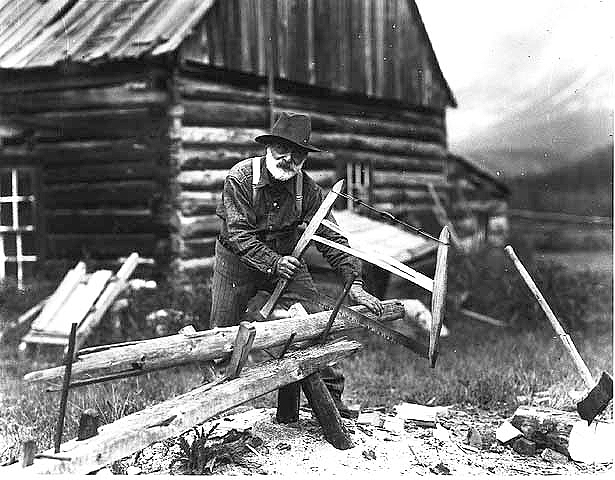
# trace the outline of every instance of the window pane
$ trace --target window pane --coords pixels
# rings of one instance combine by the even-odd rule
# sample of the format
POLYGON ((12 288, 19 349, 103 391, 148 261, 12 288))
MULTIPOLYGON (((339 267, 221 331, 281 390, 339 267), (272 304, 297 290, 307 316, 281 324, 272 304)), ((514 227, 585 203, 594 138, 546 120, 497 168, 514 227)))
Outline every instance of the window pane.
POLYGON ((24 280, 31 279, 32 279, 37 272, 36 271, 36 262, 23 262, 22 265, 23 272, 23 276, 24 280))
POLYGON ((32 172, 25 170, 18 170, 18 194, 23 196, 27 195, 31 195, 33 193, 33 189, 32 172))
POLYGON ((34 232, 22 232, 22 255, 37 255, 36 241, 36 237, 34 232))
POLYGON ((0 225, 5 226, 13 226, 12 217, 12 203, 0 203, 0 225))
POLYGON ((16 235, 13 233, 3 233, 4 247, 4 252, 5 256, 16 256, 16 235))
POLYGON ((18 205, 19 222, 19 226, 34 225, 34 207, 32 202, 20 202, 18 205))
POLYGON ((5 267, 6 277, 16 279, 17 277, 17 263, 15 262, 6 262, 5 267))
POLYGON ((12 196, 12 189, 11 170, 2 170, 0 173, 0 196, 12 196))

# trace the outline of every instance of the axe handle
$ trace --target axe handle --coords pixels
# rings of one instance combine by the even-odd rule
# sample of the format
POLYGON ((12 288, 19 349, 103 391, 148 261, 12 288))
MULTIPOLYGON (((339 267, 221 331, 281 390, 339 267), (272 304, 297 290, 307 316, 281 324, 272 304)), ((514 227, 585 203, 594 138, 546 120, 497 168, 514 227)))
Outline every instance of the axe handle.
POLYGON ((593 378, 588 368, 578 352, 569 335, 566 333, 532 278, 519 259, 511 246, 506 246, 505 251, 511 259, 528 287, 538 302, 550 322, 566 348, 570 354, 577 369, 588 388, 594 388, 594 383, 593 378))

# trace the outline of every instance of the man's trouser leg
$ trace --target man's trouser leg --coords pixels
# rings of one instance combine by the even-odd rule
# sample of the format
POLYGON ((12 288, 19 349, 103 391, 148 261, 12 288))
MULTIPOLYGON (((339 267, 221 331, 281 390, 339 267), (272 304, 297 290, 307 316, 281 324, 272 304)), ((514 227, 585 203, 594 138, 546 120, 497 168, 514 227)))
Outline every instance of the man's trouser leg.
POLYGON ((255 274, 251 269, 241 262, 237 256, 228 250, 217 241, 215 249, 216 254, 212 282, 212 301, 209 328, 238 325, 249 301, 254 295, 257 289, 255 274))
MULTIPOLYGON (((288 285, 277 304, 282 307, 287 309, 293 304, 309 298, 317 298, 318 293, 310 273, 308 271, 304 262, 302 267, 295 275, 292 280, 288 285)), ((324 382, 334 399, 340 400, 344 389, 344 377, 341 369, 336 366, 329 366, 319 371, 324 382)), ((308 304, 306 310, 310 313, 318 313, 309 308, 308 304)))

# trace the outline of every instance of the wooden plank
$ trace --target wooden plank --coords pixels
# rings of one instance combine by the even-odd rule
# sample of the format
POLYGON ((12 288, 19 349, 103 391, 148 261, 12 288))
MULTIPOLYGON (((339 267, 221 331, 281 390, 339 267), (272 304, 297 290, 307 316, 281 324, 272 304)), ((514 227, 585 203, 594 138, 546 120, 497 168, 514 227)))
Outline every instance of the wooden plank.
POLYGON ((154 442, 177 436, 198 424, 202 423, 218 414, 291 383, 299 381, 324 367, 358 351, 362 347, 357 341, 343 340, 290 353, 281 360, 270 361, 246 368, 241 376, 211 388, 205 385, 171 399, 122 418, 99 428, 99 434, 89 439, 80 441, 72 440, 63 444, 60 449, 60 454, 71 458, 70 462, 39 458, 25 471, 20 465, 6 467, 7 473, 63 473, 84 474, 98 469, 154 442))
POLYGON ((40 330, 44 330, 47 326, 53 317, 67 300, 72 292, 82 280, 86 272, 86 266, 84 262, 79 262, 73 269, 69 270, 54 293, 49 298, 38 317, 32 322, 31 329, 40 330))
POLYGON ((80 165, 92 162, 150 161, 161 153, 155 143, 142 139, 135 138, 131 139, 66 141, 51 143, 37 143, 31 153, 40 157, 44 165, 60 164, 65 165, 76 163, 80 165))
POLYGON ((236 12, 239 19, 239 33, 241 57, 241 71, 254 71, 254 60, 252 55, 253 51, 254 37, 251 33, 249 24, 254 23, 253 11, 251 7, 253 2, 249 0, 236 3, 237 12, 236 12))
POLYGON ((385 91, 384 86, 385 82, 384 63, 385 50, 384 39, 384 18, 385 0, 375 0, 373 3, 373 12, 372 21, 374 26, 373 30, 374 34, 374 54, 373 58, 375 75, 374 90, 375 95, 382 97, 385 91))
POLYGON ((309 83, 308 64, 308 56, 307 52, 308 46, 308 3, 304 0, 292 0, 288 1, 289 7, 288 24, 289 56, 289 79, 301 83, 305 84, 309 83))
POLYGON ((155 112, 147 108, 137 108, 133 109, 115 109, 93 110, 59 111, 22 115, 6 115, 7 120, 25 128, 35 128, 35 138, 43 140, 55 139, 70 140, 105 138, 129 138, 146 135, 155 135, 162 127, 164 118, 161 112, 155 112))
POLYGON ((221 190, 224 184, 225 179, 228 174, 228 170, 216 170, 209 169, 205 170, 187 170, 181 171, 177 177, 177 182, 184 190, 221 190))
POLYGON ((77 336, 75 348, 78 351, 92 331, 98 324, 107 310, 126 286, 128 278, 132 275, 139 261, 139 255, 136 253, 132 253, 117 272, 110 282, 107 283, 105 288, 96 301, 89 313, 81 323, 77 336))
POLYGON ((22 338, 22 342, 27 343, 36 343, 49 345, 66 346, 67 342, 67 338, 66 335, 53 335, 38 331, 30 331, 22 338))
POLYGON ((277 15, 275 15, 274 20, 276 27, 274 39, 277 46, 277 54, 275 58, 277 59, 277 68, 275 71, 280 79, 289 79, 289 68, 290 64, 289 47, 290 42, 289 21, 289 0, 274 0, 277 5, 277 15))
POLYGON ((215 254, 215 250, 216 236, 204 238, 184 239, 177 235, 172 237, 172 242, 174 250, 182 259, 191 258, 213 257, 215 254))
POLYGON ((181 168, 187 170, 214 169, 229 169, 238 162, 245 159, 264 154, 264 148, 260 145, 256 144, 251 146, 241 147, 235 146, 228 148, 223 147, 219 148, 214 147, 210 148, 200 148, 193 146, 185 145, 179 155, 181 168))
POLYGON ((130 162, 60 166, 53 165, 43 170, 42 179, 45 184, 66 183, 118 180, 150 179, 159 177, 162 173, 161 169, 151 159, 150 161, 130 162))
MULTIPOLYGON (((381 203, 392 202, 394 203, 402 201, 413 201, 428 204, 432 198, 425 188, 419 187, 416 189, 412 189, 408 188, 404 189, 388 188, 374 188, 372 192, 372 201, 376 203, 381 203)), ((433 201, 431 204, 431 208, 433 211, 433 201)))
POLYGON ((217 205, 221 198, 221 191, 215 192, 194 192, 191 191, 187 192, 181 192, 178 198, 180 211, 183 216, 201 216, 207 214, 212 214, 215 212, 217 205))
POLYGON ((347 17, 349 24, 347 28, 350 34, 349 53, 349 89, 354 92, 365 92, 366 78, 365 69, 366 61, 364 57, 364 46, 365 42, 363 28, 363 0, 350 0, 348 8, 349 10, 347 17))
POLYGON ((137 249, 145 256, 153 256, 159 247, 157 243, 159 239, 157 234, 98 234, 52 234, 48 235, 47 254, 49 258, 60 258, 69 259, 81 256, 84 252, 98 259, 116 257, 124 255, 129 251, 133 249, 137 249))
POLYGON ((252 146, 256 143, 253 139, 257 136, 262 135, 268 132, 264 129, 222 128, 210 127, 182 127, 181 133, 182 141, 186 144, 214 145, 219 146, 223 145, 228 146, 243 145, 252 146))
POLYGON ((47 297, 32 307, 22 314, 15 320, 10 322, 5 325, 0 333, 0 343, 9 331, 14 329, 29 322, 36 316, 41 312, 46 302, 48 301, 49 297, 47 297))
POLYGON ((46 328, 47 330, 59 333, 65 334, 67 342, 72 323, 76 323, 79 325, 88 313, 96 300, 100 295, 112 275, 111 270, 98 270, 92 274, 87 282, 82 282, 75 288, 70 296, 56 313, 46 328))
POLYGON ((216 214, 193 216, 188 217, 180 214, 176 214, 173 224, 176 228, 177 233, 182 237, 186 239, 202 236, 210 236, 213 234, 217 234, 220 230, 220 219, 216 214))
MULTIPOLYGON (((72 374, 74 380, 79 380, 124 372, 140 371, 144 372, 200 361, 208 361, 227 356, 236 336, 238 326, 201 331, 191 335, 175 335, 136 342, 130 345, 120 346, 109 345, 107 349, 81 355, 74 364, 72 374)), ((284 345, 292 332, 296 333, 294 343, 317 338, 322 332, 330 317, 331 311, 324 311, 304 317, 295 317, 256 323, 256 335, 253 345, 254 351, 284 345)), ((56 381, 63 376, 63 367, 54 367, 49 369, 28 373, 23 379, 28 382, 56 381)), ((386 322, 404 318, 404 308, 400 301, 394 300, 383 300, 384 312, 380 320, 386 322)), ((349 320, 338 316, 332 325, 331 333, 355 329, 357 325, 349 320)), ((352 306, 351 308, 371 318, 377 318, 363 306, 352 306)))
POLYGON ((157 182, 149 181, 133 180, 135 181, 125 181, 90 183, 84 182, 67 184, 53 185, 47 187, 46 203, 49 208, 75 208, 79 206, 90 206, 97 207, 103 204, 109 208, 124 206, 126 207, 149 206, 154 194, 160 190, 157 182))
POLYGON ((312 143, 327 148, 349 148, 361 150, 373 150, 396 154, 405 154, 415 156, 439 157, 444 158, 446 155, 446 148, 436 143, 422 142, 389 137, 346 134, 314 132, 311 137, 312 143))
POLYGON ((162 227, 156 224, 153 218, 151 209, 75 209, 49 210, 45 213, 47 220, 47 231, 51 234, 64 234, 68 233, 85 234, 94 233, 111 234, 154 233, 160 231, 162 227))
POLYGON ((337 36, 338 40, 334 49, 330 47, 329 54, 331 55, 333 50, 337 52, 337 60, 338 64, 335 70, 337 73, 336 89, 340 91, 349 91, 351 84, 351 65, 352 61, 351 54, 351 47, 352 35, 350 22, 352 13, 350 9, 350 0, 339 0, 335 2, 335 19, 337 26, 337 36))
POLYGON ((51 111, 79 109, 90 109, 116 107, 124 109, 131 107, 164 105, 170 100, 167 91, 150 89, 145 82, 131 82, 120 85, 115 85, 98 88, 87 88, 44 91, 24 92, 23 91, 0 95, 0 112, 8 114, 15 113, 33 113, 51 111))
POLYGON ((165 71, 155 67, 136 64, 132 62, 120 62, 108 63, 95 67, 91 65, 73 65, 73 71, 58 76, 58 69, 50 69, 38 72, 35 76, 28 69, 20 71, 8 71, 0 72, 0 94, 16 94, 30 92, 75 89, 82 89, 109 86, 119 86, 133 82, 145 82, 155 76, 165 76, 165 71))
POLYGON ((377 170, 373 172, 373 185, 376 187, 398 187, 402 188, 407 187, 415 187, 419 185, 427 186, 429 184, 435 185, 440 187, 448 185, 446 177, 439 173, 433 174, 423 173, 419 173, 408 171, 389 171, 377 170))
POLYGON ((249 322, 240 322, 237 334, 234 342, 233 349, 229 363, 225 371, 225 374, 228 379, 233 379, 239 376, 247 360, 250 351, 251 351, 256 332, 255 326, 249 322))

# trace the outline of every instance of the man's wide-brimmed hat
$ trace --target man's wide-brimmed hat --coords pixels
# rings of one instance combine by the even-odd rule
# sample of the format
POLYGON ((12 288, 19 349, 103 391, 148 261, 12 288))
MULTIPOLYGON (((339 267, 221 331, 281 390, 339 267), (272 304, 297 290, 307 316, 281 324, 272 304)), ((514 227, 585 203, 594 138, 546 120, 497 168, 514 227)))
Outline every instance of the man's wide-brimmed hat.
POLYGON ((271 134, 261 135, 256 137, 254 141, 267 145, 278 142, 290 144, 312 152, 319 152, 323 150, 309 144, 309 139, 311 132, 311 121, 309 116, 301 114, 290 114, 283 111, 280 116, 272 128, 271 134))

